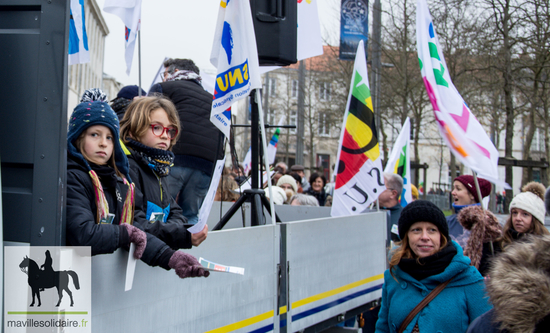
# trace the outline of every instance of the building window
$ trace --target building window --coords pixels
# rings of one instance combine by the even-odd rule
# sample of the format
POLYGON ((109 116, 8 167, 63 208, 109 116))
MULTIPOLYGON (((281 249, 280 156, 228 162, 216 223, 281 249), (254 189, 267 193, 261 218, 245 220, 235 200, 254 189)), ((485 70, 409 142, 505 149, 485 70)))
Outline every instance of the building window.
POLYGON ((291 97, 293 98, 297 98, 298 96, 298 88, 299 90, 298 80, 292 80, 292 86, 291 97))
MULTIPOLYGON (((291 111, 290 118, 290 125, 298 126, 297 125, 297 112, 295 111, 291 111)), ((296 132, 296 128, 291 128, 290 131, 290 133, 295 134, 296 132)))
POLYGON ((326 154, 317 154, 317 161, 316 166, 319 171, 324 175, 328 182, 330 182, 331 178, 330 177, 330 155, 326 154))
POLYGON ((537 128, 535 131, 532 141, 531 146, 531 151, 545 151, 544 138, 544 132, 537 128))
POLYGON ((272 97, 276 97, 276 79, 274 78, 269 78, 269 96, 272 97))
POLYGON ((325 82, 324 82, 320 84, 319 99, 322 100, 330 101, 331 99, 331 83, 325 82))
POLYGON ((330 120, 328 114, 324 113, 319 113, 318 116, 318 134, 321 136, 330 136, 330 120))
POLYGON ((275 119, 275 109, 270 109, 266 112, 265 116, 266 116, 265 120, 266 124, 274 125, 275 119))

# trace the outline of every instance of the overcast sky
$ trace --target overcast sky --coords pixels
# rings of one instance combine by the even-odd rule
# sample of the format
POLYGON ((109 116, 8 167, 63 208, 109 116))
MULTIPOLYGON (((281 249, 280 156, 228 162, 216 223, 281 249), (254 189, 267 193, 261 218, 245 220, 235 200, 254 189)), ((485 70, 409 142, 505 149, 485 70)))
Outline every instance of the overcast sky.
MULTIPOLYGON (((165 57, 184 58, 192 59, 201 69, 213 71, 214 68, 209 61, 220 0, 143 0, 142 8, 141 31, 142 87, 147 91, 159 67, 165 57)), ((124 58, 124 26, 119 18, 111 14, 102 12, 110 32, 106 39, 104 73, 114 77, 125 85, 138 84, 138 61, 137 46, 135 53, 130 76, 126 75, 126 66, 124 58)), ((323 38, 333 45, 339 43, 339 7, 342 0, 313 0, 318 2, 319 13, 323 38)), ((103 8, 104 0, 96 0, 100 8, 103 8)))

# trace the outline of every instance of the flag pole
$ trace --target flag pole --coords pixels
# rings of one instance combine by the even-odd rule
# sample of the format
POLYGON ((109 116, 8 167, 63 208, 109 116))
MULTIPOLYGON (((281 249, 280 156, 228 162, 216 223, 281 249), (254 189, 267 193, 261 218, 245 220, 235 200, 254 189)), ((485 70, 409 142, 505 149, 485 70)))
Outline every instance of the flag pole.
POLYGON ((138 95, 140 98, 142 94, 141 93, 142 88, 141 81, 141 32, 142 31, 138 30, 138 76, 139 84, 138 95))
POLYGON ((483 198, 482 197, 478 180, 477 176, 475 171, 472 171, 475 184, 476 189, 480 203, 484 213, 485 215, 485 208, 482 201, 483 198))
MULTIPOLYGON (((260 102, 258 105, 261 134, 262 147, 266 153, 263 154, 264 162, 266 166, 265 168, 267 172, 267 178, 269 198, 269 202, 271 213, 272 226, 276 224, 275 210, 273 201, 271 198, 273 198, 272 192, 271 175, 269 165, 270 165, 267 154, 266 137, 265 132, 266 130, 264 122, 264 115, 262 106, 260 102)), ((260 89, 254 89, 256 101, 260 101, 261 102, 260 89)), ((264 185, 260 183, 259 188, 260 188, 264 185)))
MULTIPOLYGON (((477 176, 475 171, 472 170, 474 181, 476 188, 477 193, 479 198, 480 198, 480 204, 482 209, 483 215, 484 218, 486 215, 486 210, 483 204, 480 188, 477 176)), ((493 241, 489 242, 491 249, 491 251, 494 255, 493 241)))

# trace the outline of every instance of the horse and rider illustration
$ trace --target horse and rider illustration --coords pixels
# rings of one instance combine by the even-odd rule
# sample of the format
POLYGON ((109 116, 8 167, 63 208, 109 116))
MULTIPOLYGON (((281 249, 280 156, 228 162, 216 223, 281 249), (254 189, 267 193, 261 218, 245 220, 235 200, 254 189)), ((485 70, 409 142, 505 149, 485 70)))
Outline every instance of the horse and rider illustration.
POLYGON ((71 270, 61 271, 54 271, 52 265, 53 261, 49 249, 45 253, 46 257, 43 265, 39 268, 37 263, 26 255, 19 266, 22 272, 28 275, 28 283, 32 291, 32 302, 29 307, 33 307, 35 303, 35 295, 38 300, 38 307, 41 306, 40 292, 46 289, 56 287, 58 292, 59 299, 56 308, 60 305, 63 295, 63 291, 64 289, 70 298, 70 306, 72 307, 74 303, 71 290, 69 288, 69 276, 71 276, 75 287, 78 291, 80 288, 79 281, 77 273, 71 270))

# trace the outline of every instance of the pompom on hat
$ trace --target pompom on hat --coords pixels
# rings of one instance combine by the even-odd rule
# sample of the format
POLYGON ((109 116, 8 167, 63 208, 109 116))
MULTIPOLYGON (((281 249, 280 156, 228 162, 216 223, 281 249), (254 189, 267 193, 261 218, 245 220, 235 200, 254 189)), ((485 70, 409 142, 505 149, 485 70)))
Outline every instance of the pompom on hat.
POLYGON ((131 182, 129 174, 129 163, 119 141, 119 124, 118 117, 112 109, 106 102, 98 101, 91 101, 78 104, 71 115, 68 127, 67 142, 67 150, 70 155, 80 160, 85 165, 88 170, 91 170, 90 165, 75 145, 77 138, 88 128, 95 125, 102 125, 107 127, 111 130, 114 139, 113 141, 114 147, 113 152, 116 165, 119 171, 131 182))
POLYGON ((544 225, 545 215, 546 215, 545 202, 543 201, 544 195, 545 190, 543 185, 539 183, 535 182, 530 182, 522 188, 523 192, 515 196, 512 200, 510 204, 509 209, 518 208, 526 211, 535 217, 538 221, 544 225))
POLYGON ((429 222, 435 225, 438 229, 440 233, 450 240, 448 225, 445 217, 442 211, 432 202, 425 200, 415 200, 403 208, 398 223, 399 239, 403 239, 412 225, 417 222, 429 222))
MULTIPOLYGON (((454 181, 458 181, 463 184, 468 191, 472 194, 476 202, 480 204, 481 200, 478 196, 475 184, 474 177, 471 175, 462 175, 455 178, 454 181)), ((482 198, 488 196, 491 192, 492 186, 490 182, 484 179, 478 177, 478 181, 482 198)))

